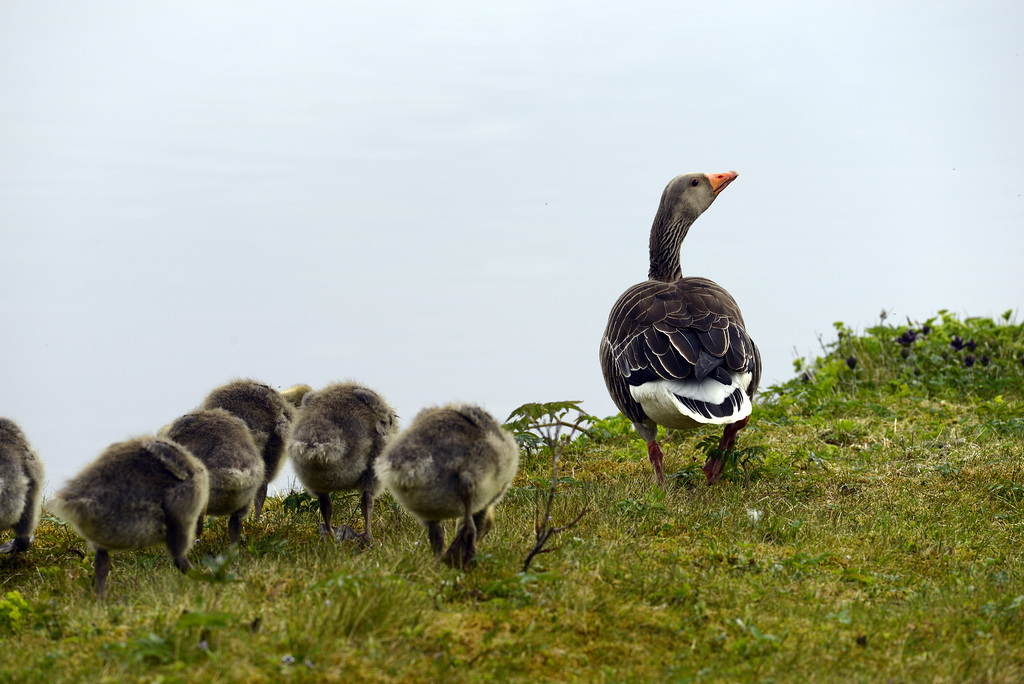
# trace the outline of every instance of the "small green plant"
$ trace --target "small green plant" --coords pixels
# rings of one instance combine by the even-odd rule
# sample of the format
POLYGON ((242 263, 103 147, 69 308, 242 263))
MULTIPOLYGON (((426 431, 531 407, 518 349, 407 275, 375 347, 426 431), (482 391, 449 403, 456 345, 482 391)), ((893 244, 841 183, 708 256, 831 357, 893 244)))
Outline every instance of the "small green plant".
POLYGON ((238 556, 238 544, 231 544, 225 552, 216 556, 204 556, 201 561, 207 571, 193 569, 188 572, 188 576, 195 580, 212 584, 225 584, 239 581, 238 577, 230 569, 238 556))
POLYGON ((32 618, 34 611, 18 591, 9 591, 0 600, 0 631, 16 632, 21 630, 26 621, 32 618))
POLYGON ((761 632, 757 627, 748 621, 737 618, 734 623, 738 631, 737 639, 729 645, 729 650, 738 654, 743 657, 761 656, 775 651, 786 638, 785 634, 781 637, 761 632))
POLYGON ((287 494, 283 501, 283 506, 285 510, 291 513, 319 512, 319 503, 318 499, 312 496, 304 489, 296 489, 287 494))
POLYGON ((595 440, 602 434, 612 434, 606 427, 596 430, 591 429, 594 425, 607 424, 613 419, 601 421, 579 407, 580 401, 560 401, 558 402, 534 403, 524 404, 511 412, 504 425, 505 429, 510 430, 521 448, 532 454, 551 447, 568 444, 576 437, 586 435, 595 440), (575 419, 570 421, 574 413, 575 419), (562 429, 568 430, 563 434, 562 429))
POLYGON ((1016 505, 1024 502, 1024 485, 1011 481, 1002 481, 988 485, 987 490, 992 496, 1012 505, 1016 505))
MULTIPOLYGON (((521 572, 526 574, 533 559, 536 555, 553 551, 557 548, 543 549, 549 538, 574 526, 587 512, 586 507, 567 524, 556 526, 551 525, 551 512, 558 482, 558 464, 565 446, 578 434, 586 433, 585 425, 595 423, 597 419, 579 407, 579 401, 554 402, 525 404, 514 410, 506 421, 506 427, 511 427, 516 435, 534 435, 551 455, 552 469, 550 486, 542 516, 538 505, 535 521, 536 543, 525 558, 521 572)), ((531 441, 524 438, 523 444, 531 441)))
POLYGON ((842 322, 835 322, 836 341, 826 343, 819 338, 823 354, 812 362, 800 358, 795 362, 798 378, 764 392, 769 398, 784 395, 803 400, 808 412, 827 404, 838 395, 861 389, 882 390, 894 395, 921 392, 937 398, 958 399, 965 395, 986 399, 1008 393, 1018 397, 1024 384, 1024 324, 1014 323, 1012 310, 1006 311, 999 319, 975 318, 961 319, 944 309, 923 322, 889 323, 890 313, 882 310, 878 324, 858 335, 842 322))
POLYGON ((134 639, 131 643, 124 646, 125 650, 129 653, 131 658, 139 662, 151 665, 161 665, 170 663, 176 660, 174 644, 156 633, 148 633, 147 635, 134 639))
POLYGON ((720 457, 724 459, 723 476, 727 476, 730 472, 738 472, 742 470, 745 486, 749 487, 751 471, 756 474, 764 466, 764 462, 767 451, 763 446, 757 445, 748 446, 741 449, 732 449, 724 451, 719 451, 719 438, 711 433, 701 439, 697 445, 698 450, 703 451, 707 460, 720 457))

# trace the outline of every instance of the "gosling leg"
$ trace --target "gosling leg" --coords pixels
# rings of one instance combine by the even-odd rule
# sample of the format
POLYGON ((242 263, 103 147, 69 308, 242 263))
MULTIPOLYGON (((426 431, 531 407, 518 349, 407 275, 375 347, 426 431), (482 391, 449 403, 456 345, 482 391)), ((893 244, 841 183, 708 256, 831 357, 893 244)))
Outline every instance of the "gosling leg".
POLYGON ((166 546, 177 568, 184 573, 192 567, 187 558, 187 553, 192 541, 189 537, 192 527, 168 515, 166 522, 166 546))
POLYGON ((444 550, 444 531, 441 523, 437 521, 430 521, 427 526, 428 538, 430 545, 435 557, 440 557, 444 550))
POLYGON ((228 525, 229 542, 236 545, 239 541, 242 525, 242 520, 247 511, 247 508, 243 508, 233 513, 229 518, 228 525))
POLYGON ((450 546, 441 561, 452 567, 468 567, 475 555, 475 547, 477 535, 477 529, 472 511, 473 482, 467 476, 463 476, 460 482, 460 495, 464 504, 464 519, 457 532, 450 546))
POLYGON ((268 490, 268 482, 264 481, 257 491, 254 501, 254 511, 253 520, 258 521, 264 505, 268 490))
POLYGON ((364 533, 358 537, 362 543, 369 545, 373 543, 371 524, 372 516, 374 505, 374 496, 368 491, 362 491, 361 507, 364 520, 364 533))
POLYGON ((94 561, 96 590, 98 599, 103 600, 105 597, 105 584, 107 575, 111 566, 109 555, 105 549, 97 548, 94 561))
POLYGON ((319 508, 321 513, 322 519, 320 526, 320 533, 323 538, 333 538, 333 529, 331 525, 333 510, 333 503, 329 493, 326 493, 318 495, 319 508))

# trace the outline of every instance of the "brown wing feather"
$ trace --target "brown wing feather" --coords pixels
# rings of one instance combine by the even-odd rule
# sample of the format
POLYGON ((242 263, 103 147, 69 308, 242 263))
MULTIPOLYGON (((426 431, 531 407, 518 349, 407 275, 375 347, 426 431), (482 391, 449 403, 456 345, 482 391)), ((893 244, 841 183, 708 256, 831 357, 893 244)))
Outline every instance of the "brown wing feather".
POLYGON ((753 377, 747 393, 752 397, 760 380, 761 362, 758 350, 746 332, 741 312, 730 294, 714 282, 703 278, 685 278, 672 282, 650 280, 633 286, 621 296, 612 309, 601 346, 601 362, 606 383, 616 405, 633 422, 644 422, 647 418, 629 393, 629 386, 659 379, 677 379, 714 377, 718 380, 726 376, 718 369, 723 368, 736 372, 751 372, 753 377))

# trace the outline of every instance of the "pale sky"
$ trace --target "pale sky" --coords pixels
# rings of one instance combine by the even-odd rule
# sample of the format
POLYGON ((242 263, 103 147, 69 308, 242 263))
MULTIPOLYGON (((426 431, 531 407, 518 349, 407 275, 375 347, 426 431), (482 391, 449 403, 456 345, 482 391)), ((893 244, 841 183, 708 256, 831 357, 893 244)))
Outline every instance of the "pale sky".
POLYGON ((996 316, 1024 300, 1024 7, 1018 2, 705 3, 235 2, 0 2, 0 414, 18 421, 47 464, 51 491, 114 441, 153 431, 197 405, 211 388, 236 377, 254 377, 277 387, 355 379, 382 392, 407 424, 422 406, 458 400, 478 402, 502 419, 521 402, 573 399, 601 417, 615 412, 601 379, 596 351, 609 309, 622 290, 647 276, 647 235, 663 188, 679 172, 737 170, 739 177, 695 224, 682 248, 683 273, 712 278, 733 292, 765 360, 765 385, 791 378, 794 353, 811 356, 837 320, 861 329, 874 323, 881 308, 921 321, 943 307, 963 315, 996 316))

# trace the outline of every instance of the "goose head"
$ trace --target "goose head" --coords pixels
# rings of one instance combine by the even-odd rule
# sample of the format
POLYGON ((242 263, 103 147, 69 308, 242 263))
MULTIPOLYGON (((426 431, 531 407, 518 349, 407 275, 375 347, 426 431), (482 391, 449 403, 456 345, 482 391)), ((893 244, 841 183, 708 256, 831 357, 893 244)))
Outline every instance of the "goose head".
POLYGON ((649 278, 670 282, 678 279, 682 276, 679 264, 679 249, 691 225, 712 204, 719 193, 739 175, 735 171, 720 173, 693 173, 681 174, 670 181, 664 191, 653 224, 650 237, 650 265, 649 278))

